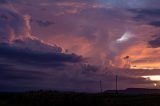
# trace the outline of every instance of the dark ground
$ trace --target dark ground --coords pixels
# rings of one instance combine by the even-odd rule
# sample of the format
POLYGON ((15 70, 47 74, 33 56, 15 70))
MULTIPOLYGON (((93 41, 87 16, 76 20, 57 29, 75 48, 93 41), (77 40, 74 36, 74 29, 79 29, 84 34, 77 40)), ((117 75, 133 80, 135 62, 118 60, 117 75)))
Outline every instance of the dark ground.
POLYGON ((160 94, 156 94, 140 95, 129 95, 117 94, 119 95, 113 94, 94 94, 80 93, 66 92, 48 91, 39 91, 35 92, 17 93, 0 93, 0 106, 160 106, 160 94))

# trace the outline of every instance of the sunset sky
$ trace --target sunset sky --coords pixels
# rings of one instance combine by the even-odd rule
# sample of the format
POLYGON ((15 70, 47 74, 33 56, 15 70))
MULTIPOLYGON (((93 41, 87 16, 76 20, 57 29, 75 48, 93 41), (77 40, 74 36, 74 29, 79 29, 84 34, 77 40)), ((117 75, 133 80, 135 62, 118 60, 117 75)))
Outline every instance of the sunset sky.
POLYGON ((58 90, 94 92, 99 92, 99 82, 102 81, 103 90, 115 89, 115 76, 118 76, 118 89, 133 88, 160 88, 160 10, 160 0, 0 0, 0 91, 20 91, 44 89, 58 90))

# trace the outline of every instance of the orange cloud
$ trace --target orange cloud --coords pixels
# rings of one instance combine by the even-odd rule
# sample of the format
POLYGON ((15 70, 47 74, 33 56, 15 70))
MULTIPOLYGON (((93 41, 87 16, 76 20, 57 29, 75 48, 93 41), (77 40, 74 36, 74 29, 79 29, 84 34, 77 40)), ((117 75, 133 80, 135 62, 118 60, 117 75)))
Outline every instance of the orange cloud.
POLYGON ((63 47, 64 51, 63 49, 64 52, 66 48, 68 52, 72 52, 77 54, 85 56, 89 56, 89 52, 91 52, 92 47, 89 41, 86 39, 82 37, 67 36, 63 35, 57 35, 59 36, 55 36, 52 38, 47 39, 47 43, 48 42, 52 44, 55 43, 62 47, 63 47))
POLYGON ((160 48, 148 48, 147 45, 139 44, 140 45, 136 45, 132 47, 126 51, 124 51, 126 52, 122 54, 122 57, 126 55, 129 55, 131 60, 130 59, 132 66, 132 68, 138 69, 136 68, 142 69, 140 68, 145 69, 149 68, 152 69, 160 69, 160 48))

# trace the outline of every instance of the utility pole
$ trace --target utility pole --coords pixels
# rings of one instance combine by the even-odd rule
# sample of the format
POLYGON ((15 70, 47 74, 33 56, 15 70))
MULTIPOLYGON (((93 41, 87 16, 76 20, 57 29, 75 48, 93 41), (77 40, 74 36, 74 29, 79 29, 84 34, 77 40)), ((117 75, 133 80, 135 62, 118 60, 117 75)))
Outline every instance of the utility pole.
POLYGON ((116 94, 118 94, 118 76, 116 74, 116 94))
POLYGON ((102 83, 101 79, 99 83, 100 87, 100 92, 102 93, 103 92, 102 83))

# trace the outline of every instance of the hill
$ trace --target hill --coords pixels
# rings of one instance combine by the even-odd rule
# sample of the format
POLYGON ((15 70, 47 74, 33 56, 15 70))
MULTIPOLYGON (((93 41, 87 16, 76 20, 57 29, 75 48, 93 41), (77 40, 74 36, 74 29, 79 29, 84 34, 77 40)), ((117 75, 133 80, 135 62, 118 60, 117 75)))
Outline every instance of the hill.
MULTIPOLYGON (((160 94, 160 89, 154 89, 140 88, 128 88, 124 90, 118 90, 117 92, 121 94, 137 94, 135 95, 140 94, 160 94)), ((116 93, 116 90, 108 90, 103 93, 116 93)))

